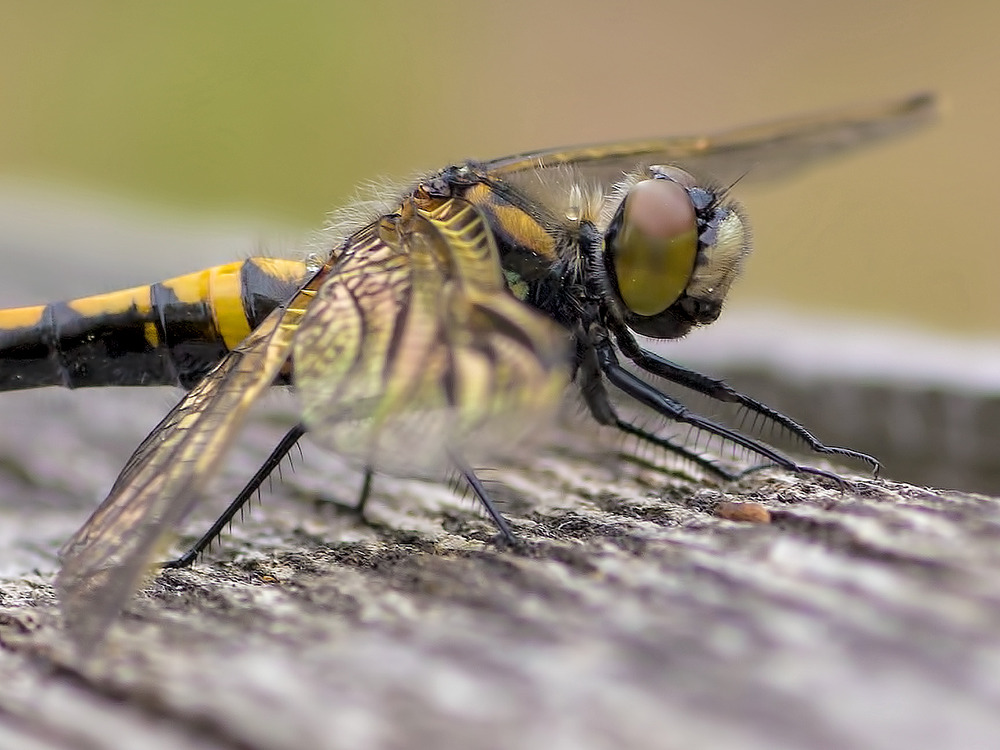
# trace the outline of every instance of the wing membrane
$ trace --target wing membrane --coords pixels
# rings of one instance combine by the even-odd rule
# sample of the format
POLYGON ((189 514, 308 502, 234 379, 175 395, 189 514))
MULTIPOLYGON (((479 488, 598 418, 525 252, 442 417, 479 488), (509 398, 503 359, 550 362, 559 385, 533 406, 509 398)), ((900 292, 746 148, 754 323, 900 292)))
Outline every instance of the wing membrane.
POLYGON ((137 450, 117 480, 108 497, 61 551, 63 564, 56 580, 67 626, 80 648, 86 651, 96 643, 132 593, 138 588, 155 554, 165 545, 170 533, 199 500, 200 492, 230 445, 250 406, 272 383, 290 355, 293 335, 315 287, 307 285, 286 308, 276 310, 169 413, 137 450))
POLYGON ((532 152, 487 162, 484 168, 501 176, 571 166, 584 177, 600 184, 611 184, 621 179, 622 173, 635 169, 637 165, 676 164, 699 176, 709 176, 727 185, 746 174, 749 179, 770 179, 784 177, 818 160, 899 134, 925 123, 936 116, 935 98, 929 94, 918 94, 905 99, 852 108, 819 116, 791 118, 762 125, 739 128, 710 136, 676 137, 532 152))
POLYGON ((568 380, 567 335, 559 326, 514 298, 505 286, 493 235, 477 210, 465 201, 449 200, 430 211, 407 205, 396 225, 373 227, 356 237, 306 313, 294 350, 295 380, 303 406, 303 418, 315 439, 368 465, 410 475, 436 472, 452 452, 495 457, 553 409, 568 380))

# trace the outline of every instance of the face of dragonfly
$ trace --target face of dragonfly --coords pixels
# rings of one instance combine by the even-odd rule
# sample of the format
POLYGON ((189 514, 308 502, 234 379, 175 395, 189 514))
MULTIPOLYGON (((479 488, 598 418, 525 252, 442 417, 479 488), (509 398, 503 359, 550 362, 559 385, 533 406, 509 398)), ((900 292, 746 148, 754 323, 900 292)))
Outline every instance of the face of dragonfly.
POLYGON ((622 318, 633 331, 655 338, 678 338, 694 326, 712 322, 720 315, 724 300, 751 250, 750 230, 737 205, 724 199, 724 192, 700 185, 693 176, 678 167, 653 166, 644 173, 632 173, 614 187, 610 204, 614 209, 605 235, 605 265, 619 302, 622 318))

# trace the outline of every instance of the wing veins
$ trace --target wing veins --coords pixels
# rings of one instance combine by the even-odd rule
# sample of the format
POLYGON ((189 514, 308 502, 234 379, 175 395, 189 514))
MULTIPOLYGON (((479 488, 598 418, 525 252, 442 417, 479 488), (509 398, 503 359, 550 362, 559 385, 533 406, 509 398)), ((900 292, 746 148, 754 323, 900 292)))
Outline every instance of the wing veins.
POLYGON ((104 502, 61 551, 63 565, 56 579, 67 627, 81 650, 86 651, 96 645, 133 591, 139 587, 152 559, 175 526, 196 505, 200 489, 215 472, 253 402, 271 385, 289 356, 295 329, 313 292, 308 284, 286 308, 276 310, 174 408, 136 450, 104 502))

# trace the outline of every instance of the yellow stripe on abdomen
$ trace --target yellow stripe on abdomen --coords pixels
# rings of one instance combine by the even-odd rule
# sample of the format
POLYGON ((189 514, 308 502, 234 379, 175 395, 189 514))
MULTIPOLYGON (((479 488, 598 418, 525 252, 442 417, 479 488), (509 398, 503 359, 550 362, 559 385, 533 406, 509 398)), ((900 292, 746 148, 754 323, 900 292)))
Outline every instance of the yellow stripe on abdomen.
POLYGON ((222 337, 227 348, 232 350, 252 331, 244 309, 241 271, 243 264, 237 263, 216 267, 208 270, 208 294, 217 330, 222 337))
POLYGON ((44 305, 37 306, 0 310, 0 330, 9 330, 23 328, 34 327, 40 323, 47 308, 48 307, 44 305))
POLYGON ((302 262, 255 258, 203 270, 155 284, 47 305, 0 310, 0 390, 61 385, 67 387, 174 384, 191 387, 247 336, 275 308, 291 299, 315 269, 302 262))

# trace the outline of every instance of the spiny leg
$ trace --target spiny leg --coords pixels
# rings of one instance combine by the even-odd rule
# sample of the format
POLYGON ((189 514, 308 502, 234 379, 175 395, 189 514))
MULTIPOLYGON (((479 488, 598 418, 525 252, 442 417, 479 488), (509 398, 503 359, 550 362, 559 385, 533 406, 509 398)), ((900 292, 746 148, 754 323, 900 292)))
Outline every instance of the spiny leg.
POLYGON ((659 448, 664 449, 678 456, 683 460, 690 462, 722 481, 735 481, 743 476, 747 471, 731 472, 715 463, 712 459, 695 452, 668 439, 639 427, 617 416, 613 426, 624 433, 634 436, 659 448))
POLYGON ((614 427, 626 434, 631 435, 657 447, 668 451, 694 464, 723 481, 730 481, 740 478, 742 473, 732 473, 719 466, 712 460, 666 438, 637 426, 619 416, 609 398, 601 376, 600 364, 594 347, 589 347, 581 343, 577 347, 579 368, 578 379, 581 394, 591 413, 599 423, 614 427))
POLYGON ((300 423, 291 428, 273 450, 258 470, 227 508, 197 542, 179 557, 163 564, 162 568, 182 568, 190 566, 219 536, 236 515, 258 490, 261 485, 306 432, 305 426, 300 423))
POLYGON ((680 403, 658 390, 621 366, 609 342, 604 342, 595 349, 601 370, 610 383, 625 393, 666 418, 693 426, 743 447, 759 455, 785 470, 822 477, 831 480, 844 487, 846 482, 836 474, 807 466, 800 465, 763 443, 743 435, 723 425, 695 414, 680 403))
POLYGON ((489 496, 484 486, 473 470, 460 458, 452 453, 450 459, 472 489, 507 543, 516 544, 516 537, 506 520, 489 496))
POLYGON ((617 343, 623 354, 645 371, 722 402, 736 403, 782 427, 805 442, 811 450, 819 454, 838 455, 863 461, 871 465, 874 475, 878 477, 880 462, 870 455, 847 448, 825 445, 804 427, 785 415, 758 401, 737 391, 722 381, 710 377, 676 364, 640 347, 628 330, 615 331, 617 343))

